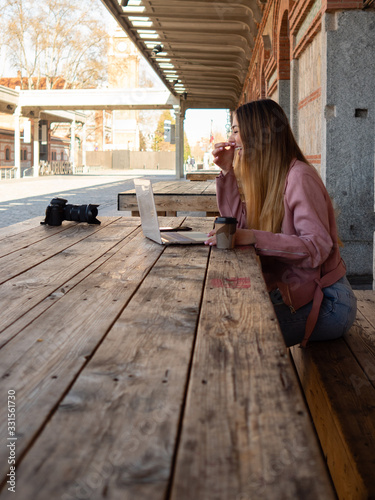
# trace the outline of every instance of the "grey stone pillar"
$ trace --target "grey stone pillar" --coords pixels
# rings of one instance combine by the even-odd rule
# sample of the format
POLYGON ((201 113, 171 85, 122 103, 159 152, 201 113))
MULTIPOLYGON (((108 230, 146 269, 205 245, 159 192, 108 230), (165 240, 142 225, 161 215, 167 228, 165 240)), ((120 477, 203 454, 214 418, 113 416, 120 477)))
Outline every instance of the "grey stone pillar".
POLYGON ((180 106, 173 106, 174 108, 176 119, 175 137, 176 149, 176 157, 175 155, 176 163, 175 167, 176 169, 176 179, 184 178, 184 128, 185 108, 182 102, 180 106))
POLYGON ((291 75, 290 84, 290 122, 293 133, 298 143, 298 114, 299 92, 299 88, 298 84, 299 76, 299 59, 292 59, 290 67, 290 77, 291 75))
POLYGON ((278 104, 280 105, 287 116, 289 121, 290 119, 290 102, 291 104, 290 95, 290 80, 279 80, 278 83, 278 104))
POLYGON ((374 131, 375 95, 374 89, 375 75, 374 55, 375 51, 375 12, 370 10, 350 10, 324 14, 322 38, 322 99, 323 107, 322 142, 322 177, 338 211, 338 222, 339 234, 344 244, 342 255, 347 265, 349 276, 370 280, 373 270, 374 196, 374 131))

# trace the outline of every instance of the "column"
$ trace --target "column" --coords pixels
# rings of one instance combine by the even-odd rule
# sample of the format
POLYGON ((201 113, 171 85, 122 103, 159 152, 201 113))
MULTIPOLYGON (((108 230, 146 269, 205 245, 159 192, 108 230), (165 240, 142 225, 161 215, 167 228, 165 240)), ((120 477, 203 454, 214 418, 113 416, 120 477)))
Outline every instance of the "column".
POLYGON ((21 111, 19 107, 18 106, 15 110, 14 115, 15 123, 14 146, 14 154, 16 171, 15 173, 15 177, 19 179, 21 176, 21 165, 20 152, 21 154, 20 145, 20 121, 21 111))
POLYGON ((176 154, 175 158, 176 166, 176 179, 180 179, 184 177, 184 128, 185 108, 184 103, 180 102, 180 106, 173 106, 175 112, 176 120, 176 129, 175 133, 176 149, 176 154))
POLYGON ((290 80, 278 80, 277 95, 278 104, 280 105, 288 118, 289 121, 290 119, 290 80))
POLYGON ((290 122, 293 133, 298 143, 298 114, 299 92, 299 63, 298 59, 292 59, 290 67, 290 122))
POLYGON ((83 131, 82 150, 82 163, 84 170, 86 167, 86 149, 87 145, 86 141, 87 137, 87 127, 86 122, 84 122, 83 127, 83 131))
POLYGON ((71 135, 70 154, 70 161, 72 164, 72 169, 74 175, 75 173, 76 166, 75 157, 75 127, 76 123, 75 118, 74 118, 71 124, 71 135))
POLYGON ((39 174, 39 119, 40 121, 39 116, 33 119, 33 172, 33 176, 38 178, 39 174))
POLYGON ((340 250, 347 266, 348 276, 354 278, 363 283, 371 282, 373 267, 373 235, 375 223, 374 204, 374 121, 375 107, 374 92, 375 70, 374 60, 375 46, 375 10, 348 10, 324 14, 322 30, 322 102, 323 106, 322 127, 322 176, 336 208, 339 234, 345 246, 340 250))

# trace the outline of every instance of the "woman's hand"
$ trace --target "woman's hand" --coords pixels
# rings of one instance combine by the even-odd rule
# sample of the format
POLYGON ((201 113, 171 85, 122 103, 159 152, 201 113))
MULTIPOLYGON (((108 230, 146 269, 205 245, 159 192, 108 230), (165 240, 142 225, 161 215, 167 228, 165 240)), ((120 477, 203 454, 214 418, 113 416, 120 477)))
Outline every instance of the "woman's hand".
POLYGON ((214 229, 208 233, 208 238, 204 243, 205 245, 209 245, 211 246, 216 245, 216 229, 214 229))
POLYGON ((213 157, 213 162, 220 167, 225 175, 232 168, 235 149, 236 145, 236 141, 229 140, 228 142, 224 142, 216 143, 212 152, 213 157))
MULTIPOLYGON (((247 245, 251 245, 256 243, 256 239, 254 233, 251 229, 237 229, 235 235, 235 246, 247 245)), ((216 229, 214 229, 208 234, 208 238, 205 242, 205 245, 209 245, 212 246, 216 245, 216 229)))

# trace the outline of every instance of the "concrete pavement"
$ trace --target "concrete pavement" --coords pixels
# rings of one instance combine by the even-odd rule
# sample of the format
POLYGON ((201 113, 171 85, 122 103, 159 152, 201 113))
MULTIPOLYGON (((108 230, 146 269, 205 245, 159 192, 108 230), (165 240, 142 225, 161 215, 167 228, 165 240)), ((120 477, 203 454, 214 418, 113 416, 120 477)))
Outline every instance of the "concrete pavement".
POLYGON ((130 215, 130 212, 117 212, 117 193, 134 188, 133 179, 137 177, 144 177, 156 182, 163 180, 175 180, 175 172, 168 170, 136 170, 120 171, 104 170, 89 174, 47 176, 31 178, 0 180, 0 227, 4 227, 38 216, 43 220, 45 216, 45 210, 52 198, 61 197, 67 199, 70 204, 100 204, 98 217, 114 215, 130 215))

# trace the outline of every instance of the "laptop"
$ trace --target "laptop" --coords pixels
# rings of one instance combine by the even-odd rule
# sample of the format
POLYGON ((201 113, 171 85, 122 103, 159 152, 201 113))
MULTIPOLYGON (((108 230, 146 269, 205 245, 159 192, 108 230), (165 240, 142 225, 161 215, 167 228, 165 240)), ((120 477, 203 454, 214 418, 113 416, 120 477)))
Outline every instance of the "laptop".
POLYGON ((159 226, 153 191, 151 181, 146 179, 134 179, 134 183, 136 191, 136 196, 141 219, 143 235, 157 243, 165 245, 172 244, 181 244, 185 245, 190 244, 202 244, 206 241, 208 237, 206 233, 190 231, 167 230, 164 232, 159 226))

